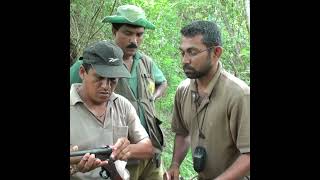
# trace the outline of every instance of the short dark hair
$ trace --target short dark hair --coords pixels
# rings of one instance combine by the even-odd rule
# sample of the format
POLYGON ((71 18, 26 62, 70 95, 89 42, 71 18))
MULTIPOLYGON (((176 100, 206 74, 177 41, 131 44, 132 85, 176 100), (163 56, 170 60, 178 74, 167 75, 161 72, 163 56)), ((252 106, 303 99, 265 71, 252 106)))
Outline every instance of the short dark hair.
POLYGON ((182 35, 186 37, 193 37, 197 35, 201 35, 203 36, 202 41, 207 47, 218 46, 222 46, 221 38, 221 34, 219 29, 217 25, 213 22, 209 21, 193 21, 193 22, 183 27, 180 32, 181 32, 182 35))
POLYGON ((87 63, 83 63, 82 65, 84 68, 87 74, 88 74, 89 71, 92 67, 92 65, 87 63))
POLYGON ((112 27, 116 30, 118 30, 122 27, 120 26, 126 25, 130 27, 137 28, 143 27, 144 28, 143 26, 134 25, 125 23, 112 23, 112 27))

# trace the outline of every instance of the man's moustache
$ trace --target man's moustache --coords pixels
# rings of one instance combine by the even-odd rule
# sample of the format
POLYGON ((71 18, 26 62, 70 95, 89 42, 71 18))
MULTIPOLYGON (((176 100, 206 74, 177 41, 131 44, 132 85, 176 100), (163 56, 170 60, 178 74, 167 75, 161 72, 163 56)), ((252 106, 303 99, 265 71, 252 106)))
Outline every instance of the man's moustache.
POLYGON ((137 48, 137 45, 133 43, 131 43, 131 44, 126 47, 128 48, 137 48))
POLYGON ((184 64, 186 65, 183 65, 183 69, 186 70, 196 70, 188 64, 184 64))

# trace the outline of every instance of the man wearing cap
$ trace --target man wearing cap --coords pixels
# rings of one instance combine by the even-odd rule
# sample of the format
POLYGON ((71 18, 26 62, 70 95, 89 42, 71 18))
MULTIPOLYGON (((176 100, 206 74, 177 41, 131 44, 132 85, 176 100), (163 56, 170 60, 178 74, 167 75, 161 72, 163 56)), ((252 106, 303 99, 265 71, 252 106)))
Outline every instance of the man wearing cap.
MULTIPOLYGON (((132 180, 141 179, 162 179, 162 175, 164 172, 163 165, 161 159, 161 153, 164 143, 162 131, 159 126, 161 122, 155 115, 155 108, 154 101, 162 95, 167 87, 167 82, 162 72, 153 61, 149 57, 137 50, 142 42, 145 29, 155 29, 154 25, 146 19, 144 11, 139 7, 132 5, 124 5, 117 8, 117 11, 115 15, 105 17, 103 22, 108 23, 112 23, 112 31, 115 43, 123 50, 124 54, 123 58, 125 66, 131 74, 131 77, 119 79, 118 85, 114 91, 124 96, 133 104, 139 116, 141 123, 148 133, 154 148, 155 156, 147 160, 146 160, 131 164, 129 160, 127 167, 130 172, 130 176, 132 180)), ((78 59, 70 69, 70 83, 82 82, 78 74, 80 64, 82 63, 78 59)))
MULTIPOLYGON (((72 84, 70 91, 70 142, 71 146, 77 146, 78 150, 83 150, 101 147, 107 145, 114 145, 112 155, 116 160, 141 159, 148 159, 153 157, 154 153, 152 145, 147 133, 141 124, 136 112, 131 103, 124 97, 113 92, 118 82, 118 78, 127 77, 131 76, 123 64, 123 53, 121 49, 112 42, 106 41, 99 41, 85 49, 83 53, 83 63, 80 68, 79 73, 83 83, 78 83, 72 84)), ((78 164, 72 164, 73 170, 70 179, 101 179, 99 174, 100 170, 98 167, 105 165, 107 163, 96 158, 94 154, 85 154, 78 164)))

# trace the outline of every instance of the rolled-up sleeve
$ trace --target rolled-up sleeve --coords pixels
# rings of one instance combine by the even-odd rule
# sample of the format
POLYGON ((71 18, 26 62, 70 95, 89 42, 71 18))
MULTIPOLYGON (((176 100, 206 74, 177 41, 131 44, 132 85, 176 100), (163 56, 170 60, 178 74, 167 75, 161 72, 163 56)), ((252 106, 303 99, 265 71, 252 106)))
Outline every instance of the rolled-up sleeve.
POLYGON ((163 73, 153 61, 152 66, 152 72, 151 70, 153 77, 154 75, 155 83, 156 84, 160 84, 165 81, 166 81, 166 79, 163 73))
POLYGON ((145 138, 147 138, 149 137, 146 131, 142 125, 138 116, 135 109, 132 104, 128 104, 128 115, 127 113, 128 118, 129 134, 129 139, 131 142, 132 143, 136 143, 140 141, 145 138))
POLYGON ((181 96, 180 98, 182 91, 181 93, 181 88, 179 91, 179 86, 176 92, 174 104, 172 120, 171 124, 172 132, 176 132, 174 133, 185 136, 189 134, 189 133, 184 123, 183 124, 183 119, 181 109, 181 96))

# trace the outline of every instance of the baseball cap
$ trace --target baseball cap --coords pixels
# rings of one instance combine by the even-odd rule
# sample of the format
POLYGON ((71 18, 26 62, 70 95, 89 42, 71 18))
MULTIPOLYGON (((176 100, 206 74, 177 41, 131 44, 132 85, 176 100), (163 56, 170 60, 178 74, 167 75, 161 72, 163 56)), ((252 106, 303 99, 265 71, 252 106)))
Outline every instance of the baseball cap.
POLYGON ((115 42, 103 40, 105 41, 99 41, 91 45, 84 50, 82 59, 84 64, 85 63, 93 65, 92 66, 100 76, 105 77, 112 78, 131 77, 130 73, 128 71, 124 65, 123 62, 123 52, 120 47, 119 47, 113 43, 115 42))

